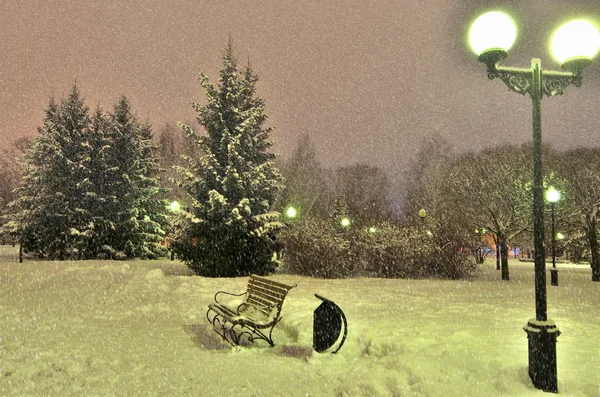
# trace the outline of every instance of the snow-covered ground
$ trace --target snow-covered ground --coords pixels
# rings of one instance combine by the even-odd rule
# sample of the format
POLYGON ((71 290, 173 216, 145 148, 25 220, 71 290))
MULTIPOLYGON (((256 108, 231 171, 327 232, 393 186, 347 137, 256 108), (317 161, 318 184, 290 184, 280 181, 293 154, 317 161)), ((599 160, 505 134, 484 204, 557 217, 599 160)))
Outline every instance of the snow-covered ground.
MULTIPOLYGON (((232 349, 208 329, 204 310, 217 290, 244 291, 247 279, 210 279, 188 275, 187 268, 177 262, 147 261, 16 262, 13 247, 0 248, 0 395, 103 396, 539 396, 546 394, 533 388, 527 373, 527 337, 522 328, 534 314, 533 265, 511 262, 511 282, 502 282, 492 263, 486 263, 475 281, 355 279, 323 280, 280 274, 271 279, 297 285, 285 299, 282 322, 274 330, 275 349, 264 346, 232 349), (347 342, 337 355, 312 353, 312 311, 321 303, 313 295, 317 293, 335 301, 347 314, 349 329, 347 342)), ((562 332, 557 345, 560 396, 600 396, 600 283, 592 283, 589 266, 560 266, 560 287, 548 287, 548 313, 562 332)))

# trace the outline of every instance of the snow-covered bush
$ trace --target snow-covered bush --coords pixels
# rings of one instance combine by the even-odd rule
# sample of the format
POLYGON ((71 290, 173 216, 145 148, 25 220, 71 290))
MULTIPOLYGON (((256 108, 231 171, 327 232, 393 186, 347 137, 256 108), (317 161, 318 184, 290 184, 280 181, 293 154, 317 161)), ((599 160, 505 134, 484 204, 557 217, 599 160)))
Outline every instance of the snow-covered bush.
POLYGON ((472 275, 476 268, 467 253, 461 252, 460 247, 444 236, 443 232, 429 233, 421 227, 409 226, 400 227, 386 223, 379 225, 374 229, 340 229, 332 221, 312 220, 306 220, 292 223, 282 236, 286 248, 284 260, 286 270, 291 273, 316 277, 333 278, 351 277, 364 275, 391 278, 412 278, 435 277, 455 279, 466 278, 472 275))
POLYGON ((407 225, 400 227, 389 224, 381 224, 373 234, 364 232, 359 235, 364 247, 367 266, 365 270, 369 273, 380 277, 403 278, 437 277, 455 279, 466 278, 472 275, 476 268, 467 252, 461 249, 460 245, 443 230, 429 231, 420 226, 407 225))
POLYGON ((330 221, 318 220, 304 220, 295 222, 285 229, 281 236, 285 247, 285 256, 284 260, 286 271, 296 274, 324 278, 339 278, 356 276, 358 268, 357 262, 352 260, 350 253, 353 242, 346 233, 337 229, 330 221))

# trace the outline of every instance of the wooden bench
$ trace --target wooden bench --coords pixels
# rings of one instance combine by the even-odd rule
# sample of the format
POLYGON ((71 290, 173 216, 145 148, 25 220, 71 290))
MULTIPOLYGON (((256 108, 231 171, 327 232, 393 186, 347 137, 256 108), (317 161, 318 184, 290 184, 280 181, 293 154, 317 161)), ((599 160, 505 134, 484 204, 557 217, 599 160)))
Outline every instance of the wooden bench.
POLYGON ((212 324, 214 330, 226 341, 235 346, 241 344, 244 339, 248 342, 252 343, 257 339, 265 340, 273 348, 272 331, 275 326, 281 319, 280 315, 283 303, 288 291, 297 285, 290 286, 253 275, 249 279, 246 292, 238 295, 223 291, 217 292, 214 297, 215 303, 208 304, 207 319, 212 324), (241 303, 234 304, 232 297, 245 297, 241 303), (229 302, 225 302, 218 299, 221 294, 228 297, 229 302))

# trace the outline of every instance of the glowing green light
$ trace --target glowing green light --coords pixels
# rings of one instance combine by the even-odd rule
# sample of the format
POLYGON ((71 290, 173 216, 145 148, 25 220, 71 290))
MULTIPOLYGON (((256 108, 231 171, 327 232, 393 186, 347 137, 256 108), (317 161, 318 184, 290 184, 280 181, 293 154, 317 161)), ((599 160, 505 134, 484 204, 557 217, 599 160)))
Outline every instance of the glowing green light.
POLYGON ((286 214, 286 217, 291 218, 295 218, 297 215, 297 210, 293 207, 289 206, 291 207, 288 207, 285 214, 286 214))
POLYGON ((169 207, 170 211, 175 212, 179 211, 181 207, 180 203, 177 201, 173 201, 170 205, 169 207))
POLYGON ((342 218, 340 223, 343 227, 347 227, 350 226, 350 222, 351 223, 349 219, 347 218, 342 218))
POLYGON ((368 229, 369 233, 374 233, 376 232, 376 228, 373 226, 372 226, 368 229))
POLYGON ((484 14, 477 18, 470 28, 469 35, 469 40, 472 50, 478 55, 489 50, 496 49, 501 49, 507 52, 512 46, 516 38, 517 30, 514 21, 505 13, 498 11, 492 11, 484 14))
POLYGON ((547 191, 546 194, 546 198, 548 202, 553 203, 557 203, 560 198, 560 192, 557 191, 554 187, 550 187, 547 191))
POLYGON ((562 233, 559 232, 556 234, 556 238, 559 240, 561 240, 565 238, 565 235, 562 233))
POLYGON ((563 25, 556 31, 553 37, 551 46, 553 55, 561 64, 574 58, 593 58, 597 53, 600 48, 600 33, 596 27, 590 22, 583 20, 574 20, 563 25))
POLYGON ((419 217, 424 218, 426 217, 427 213, 425 209, 420 209, 418 213, 419 217))

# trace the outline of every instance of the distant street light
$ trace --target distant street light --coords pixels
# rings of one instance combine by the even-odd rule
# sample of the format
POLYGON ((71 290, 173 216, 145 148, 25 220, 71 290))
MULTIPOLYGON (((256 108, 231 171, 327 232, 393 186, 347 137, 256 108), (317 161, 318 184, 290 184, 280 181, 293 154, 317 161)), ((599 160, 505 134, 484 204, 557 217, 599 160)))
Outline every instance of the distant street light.
POLYGON ((560 199, 560 194, 554 187, 550 187, 546 193, 546 197, 547 201, 551 204, 551 217, 552 239, 552 260, 551 279, 551 286, 558 286, 558 271, 556 268, 556 245, 555 222, 555 206, 556 202, 560 199))
POLYGON ((285 214, 288 219, 293 219, 297 217, 297 210, 292 206, 290 206, 286 209, 285 214))
POLYGON ((487 229, 484 227, 477 227, 474 231, 477 236, 479 237, 479 241, 477 242, 476 253, 475 257, 476 259, 477 264, 483 264, 486 253, 487 246, 483 237, 487 232, 487 229))
POLYGON ((556 364, 556 338, 560 333, 553 322, 547 319, 545 259, 543 213, 543 191, 541 137, 541 100, 543 95, 552 96, 561 95, 569 84, 581 86, 583 69, 588 66, 600 47, 600 33, 590 22, 579 20, 570 22, 557 30, 552 41, 552 51, 564 71, 542 71, 540 59, 533 58, 530 69, 500 66, 500 62, 506 58, 509 50, 516 38, 516 27, 512 19, 502 12, 493 11, 480 16, 473 24, 469 33, 469 39, 472 49, 478 55, 478 60, 486 64, 488 79, 500 79, 513 91, 523 95, 529 94, 532 100, 533 111, 533 208, 536 318, 529 321, 525 329, 528 335, 529 345, 529 374, 536 388, 551 392, 558 392, 556 364))
POLYGON ((345 217, 341 219, 340 223, 342 227, 349 227, 351 223, 349 218, 345 217))
POLYGON ((172 212, 178 212, 180 210, 181 206, 179 202, 178 201, 174 201, 170 204, 169 209, 172 212))
POLYGON ((370 226, 372 227, 369 227, 368 231, 370 231, 368 232, 372 234, 376 233, 376 229, 377 230, 375 226, 370 226))

